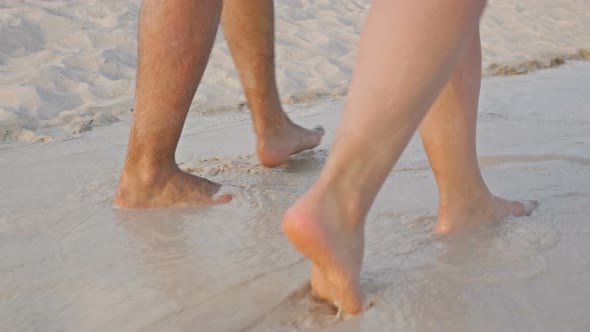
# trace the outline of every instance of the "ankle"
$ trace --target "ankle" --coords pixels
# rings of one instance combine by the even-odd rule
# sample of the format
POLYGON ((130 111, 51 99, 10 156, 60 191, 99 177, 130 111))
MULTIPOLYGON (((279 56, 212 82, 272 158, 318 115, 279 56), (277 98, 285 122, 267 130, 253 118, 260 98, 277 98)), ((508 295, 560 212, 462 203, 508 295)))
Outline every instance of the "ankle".
POLYGON ((488 192, 486 193, 467 195, 440 195, 439 206, 439 214, 454 214, 458 213, 470 215, 471 214, 485 214, 493 209, 494 196, 488 192))
POLYGON ((176 163, 165 163, 143 162, 127 162, 124 167, 121 176, 120 185, 130 185, 144 187, 157 187, 163 183, 166 183, 171 174, 179 170, 179 169, 176 163))
POLYGON ((271 109, 267 109, 263 111, 253 110, 253 112, 255 115, 254 123, 255 131, 256 135, 259 140, 267 139, 271 139, 279 134, 283 131, 285 126, 290 123, 290 120, 279 105, 271 111, 271 109))
POLYGON ((485 184, 480 185, 466 186, 458 187, 460 186, 443 185, 439 185, 439 201, 441 206, 448 207, 471 205, 484 203, 489 201, 493 196, 485 184))
POLYGON ((366 215, 370 207, 358 190, 352 190, 344 185, 343 186, 342 181, 322 181, 320 178, 316 183, 312 189, 321 199, 320 201, 326 206, 336 207, 341 212, 341 218, 340 222, 344 222, 348 226, 354 228, 363 227, 366 215))

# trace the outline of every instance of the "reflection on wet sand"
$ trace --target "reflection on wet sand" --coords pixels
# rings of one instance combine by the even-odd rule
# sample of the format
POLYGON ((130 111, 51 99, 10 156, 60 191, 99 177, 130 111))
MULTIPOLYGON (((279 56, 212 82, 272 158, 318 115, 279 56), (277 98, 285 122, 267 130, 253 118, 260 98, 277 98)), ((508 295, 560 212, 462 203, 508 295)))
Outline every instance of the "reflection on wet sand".
POLYGON ((464 330, 489 331, 586 331, 589 325, 590 231, 587 221, 590 178, 587 120, 589 66, 586 62, 518 77, 484 79, 479 130, 482 171, 494 192, 513 198, 539 200, 542 205, 530 216, 506 221, 468 237, 441 239, 430 235, 436 218, 437 196, 435 183, 419 140, 414 140, 389 178, 368 217, 366 257, 361 285, 374 304, 364 315, 336 322, 331 308, 312 302, 305 287, 310 267, 289 245, 279 229, 282 212, 315 180, 324 161, 342 109, 342 101, 319 102, 291 113, 299 123, 327 125, 326 142, 316 151, 302 154, 283 167, 270 170, 259 167, 250 153, 253 143, 248 115, 193 116, 187 121, 186 138, 177 155, 189 166, 229 188, 237 196, 233 203, 204 210, 128 211, 112 210, 112 196, 120 170, 129 124, 127 120, 86 133, 76 139, 0 149, 0 167, 6 171, 1 185, 0 214, 0 326, 7 331, 283 331, 306 330, 345 331, 464 330), (199 161, 204 155, 217 157, 199 161))
POLYGON ((154 287, 170 305, 165 314, 150 324, 149 329, 154 331, 173 326, 181 330, 188 330, 208 319, 208 326, 214 326, 218 329, 254 325, 293 291, 293 283, 301 282, 307 277, 303 259, 294 253, 281 234, 280 223, 282 212, 297 196, 300 189, 293 191, 293 185, 301 176, 300 172, 309 171, 311 166, 323 162, 310 153, 298 157, 284 167, 291 169, 290 176, 271 170, 259 170, 267 176, 258 174, 230 176, 236 170, 226 167, 217 175, 232 179, 231 188, 236 197, 231 204, 207 208, 193 208, 140 211, 115 209, 117 223, 129 237, 139 266, 148 281, 147 287, 154 287), (212 325, 211 317, 219 320, 212 325))
MULTIPOLYGON (((384 235, 381 240, 390 244, 372 248, 380 254, 367 259, 364 288, 374 299, 376 304, 360 318, 361 331, 369 331, 378 327, 391 330, 432 331, 496 331, 507 325, 503 321, 483 327, 479 324, 488 314, 500 317, 513 316, 516 320, 508 325, 526 328, 539 325, 531 308, 530 300, 522 290, 522 285, 547 272, 543 252, 557 243, 558 239, 556 232, 544 224, 527 220, 510 220, 476 230, 451 236, 432 235, 430 231, 435 221, 434 217, 413 217, 405 220, 403 215, 387 218, 378 218, 375 223, 384 225, 387 221, 399 223, 394 235, 384 235), (519 321, 509 306, 528 308, 527 319, 519 321)), ((348 323, 344 321, 343 326, 348 328, 348 323)))

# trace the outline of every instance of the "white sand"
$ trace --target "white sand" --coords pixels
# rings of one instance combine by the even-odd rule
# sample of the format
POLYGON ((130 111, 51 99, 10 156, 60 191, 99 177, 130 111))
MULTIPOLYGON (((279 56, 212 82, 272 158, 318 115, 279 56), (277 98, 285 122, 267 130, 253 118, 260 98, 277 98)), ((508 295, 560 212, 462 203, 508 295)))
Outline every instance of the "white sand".
MULTIPOLYGON (((112 195, 124 155, 132 100, 135 63, 137 5, 131 1, 4 1, 0 5, 0 140, 0 265, 0 326, 7 331, 285 331, 305 329, 368 331, 587 331, 590 324, 590 274, 588 208, 590 193, 590 63, 577 62, 520 76, 486 78, 483 85, 479 127, 480 159, 486 179, 496 193, 513 198, 539 200, 542 204, 532 216, 509 221, 465 238, 443 240, 430 236, 436 210, 436 188, 419 140, 414 139, 385 185, 368 219, 366 260, 362 286, 376 305, 360 317, 337 323, 328 307, 308 302, 304 287, 309 267, 281 236, 279 221, 282 213, 318 176, 342 111, 341 96, 348 82, 359 26, 368 4, 362 2, 345 5, 323 1, 278 1, 277 6, 278 78, 293 119, 307 125, 323 124, 329 131, 325 141, 316 151, 302 154, 280 169, 259 168, 254 157, 249 115, 243 112, 217 112, 243 101, 224 41, 217 44, 205 81, 189 117, 178 154, 183 167, 222 183, 237 196, 232 203, 206 210, 121 211, 112 209, 112 195), (26 142, 53 138, 53 142, 31 144, 26 142)), ((575 53, 577 49, 590 48, 590 3, 586 1, 492 1, 482 26, 485 64, 509 64, 575 53)))
MULTIPOLYGON (((0 122, 0 142, 58 140, 76 136, 94 127, 107 125, 127 117, 132 106, 136 63, 138 1, 110 0, 69 1, 3 0, 0 6, 0 122)), ((276 3, 277 78, 284 103, 293 103, 313 100, 327 96, 343 96, 349 81, 360 28, 369 4, 367 0, 344 2, 331 0, 311 1, 281 0, 276 3)), ((489 74, 497 73, 486 69, 492 64, 504 65, 536 60, 547 63, 550 58, 575 54, 581 49, 590 49, 590 2, 583 0, 552 1, 548 0, 491 1, 482 24, 484 71, 489 74)), ((227 46, 220 34, 207 71, 192 108, 195 113, 209 113, 222 110, 235 110, 245 103, 227 46)))

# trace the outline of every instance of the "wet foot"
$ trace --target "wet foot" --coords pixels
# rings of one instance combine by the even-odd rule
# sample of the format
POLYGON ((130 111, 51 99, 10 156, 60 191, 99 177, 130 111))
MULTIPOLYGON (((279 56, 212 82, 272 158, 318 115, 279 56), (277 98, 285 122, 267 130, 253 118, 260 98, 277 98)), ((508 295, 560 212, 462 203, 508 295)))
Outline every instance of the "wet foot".
POLYGON ((294 205, 288 210, 283 219, 283 229, 288 239, 295 247, 301 253, 312 262, 311 285, 315 296, 332 303, 348 314, 357 314, 363 310, 363 297, 359 282, 364 248, 364 223, 362 219, 351 217, 359 214, 341 199, 324 191, 313 188, 294 205))
POLYGON ((258 135, 257 152, 259 160, 264 167, 274 167, 283 164, 288 160, 290 156, 306 150, 312 149, 319 145, 324 134, 324 129, 318 126, 313 129, 307 129, 297 125, 292 122, 285 116, 280 125, 270 126, 263 134, 258 135))
POLYGON ((528 215, 538 206, 538 202, 534 201, 522 202, 508 200, 491 195, 484 200, 478 201, 464 201, 458 204, 457 203, 441 204, 436 225, 434 230, 436 233, 443 234, 455 233, 476 228, 481 225, 488 224, 500 221, 508 217, 518 217, 528 215))
POLYGON ((167 171, 161 170, 151 176, 141 176, 133 174, 133 172, 124 171, 122 175, 115 194, 114 202, 115 206, 127 208, 155 208, 212 205, 231 201, 231 195, 223 195, 215 196, 221 186, 208 180, 188 173, 175 166, 167 171))

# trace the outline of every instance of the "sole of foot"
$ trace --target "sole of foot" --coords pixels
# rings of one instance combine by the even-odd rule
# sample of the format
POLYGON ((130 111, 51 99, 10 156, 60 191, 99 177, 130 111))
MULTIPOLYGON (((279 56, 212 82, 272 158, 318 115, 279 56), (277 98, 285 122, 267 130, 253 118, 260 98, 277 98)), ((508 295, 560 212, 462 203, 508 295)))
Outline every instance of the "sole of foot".
POLYGON ((363 296, 359 283, 364 247, 364 233, 362 223, 347 223, 346 211, 337 200, 310 191, 299 200, 284 216, 282 224, 283 230, 289 240, 299 252, 305 256, 312 262, 311 283, 312 290, 315 296, 333 304, 346 314, 357 314, 363 311, 365 307, 363 296))

